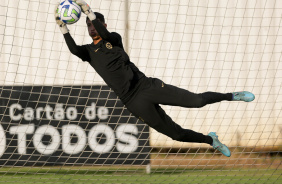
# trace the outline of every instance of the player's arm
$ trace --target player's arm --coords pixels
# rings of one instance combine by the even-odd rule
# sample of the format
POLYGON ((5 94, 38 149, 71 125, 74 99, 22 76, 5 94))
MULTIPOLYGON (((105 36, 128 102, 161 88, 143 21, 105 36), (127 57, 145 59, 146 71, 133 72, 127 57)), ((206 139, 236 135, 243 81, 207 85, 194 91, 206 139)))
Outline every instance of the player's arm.
POLYGON ((59 16, 57 12, 57 5, 55 9, 55 14, 54 14, 57 25, 58 23, 59 28, 65 39, 67 45, 71 53, 77 56, 83 60, 84 61, 90 61, 89 53, 88 52, 85 46, 80 46, 76 45, 76 44, 74 40, 70 34, 66 24, 62 21, 59 18, 59 16))
POLYGON ((70 34, 71 33, 67 33, 63 35, 65 36, 64 37, 67 45, 71 53, 75 55, 81 59, 81 60, 85 61, 89 61, 91 60, 89 54, 85 45, 80 46, 76 45, 75 41, 74 40, 70 34))
POLYGON ((84 0, 74 0, 81 8, 83 12, 84 13, 85 13, 93 24, 98 33, 101 37, 104 40, 108 41, 114 45, 122 45, 121 42, 121 37, 120 35, 116 33, 112 33, 108 31, 104 25, 97 19, 96 20, 96 16, 94 13, 84 0))

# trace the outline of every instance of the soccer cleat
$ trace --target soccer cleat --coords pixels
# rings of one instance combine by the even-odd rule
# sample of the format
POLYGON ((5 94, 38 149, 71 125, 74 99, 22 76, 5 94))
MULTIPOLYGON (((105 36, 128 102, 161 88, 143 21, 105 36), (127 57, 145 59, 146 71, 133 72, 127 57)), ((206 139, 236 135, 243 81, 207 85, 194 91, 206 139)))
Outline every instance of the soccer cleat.
POLYGON ((245 91, 241 91, 243 92, 233 92, 232 95, 232 101, 241 101, 250 102, 254 100, 255 99, 255 95, 253 93, 245 91))
POLYGON ((213 140, 213 145, 212 143, 213 148, 219 151, 224 155, 228 157, 232 156, 231 155, 231 153, 227 146, 221 143, 218 139, 218 137, 215 132, 211 132, 207 135, 210 136, 213 140))

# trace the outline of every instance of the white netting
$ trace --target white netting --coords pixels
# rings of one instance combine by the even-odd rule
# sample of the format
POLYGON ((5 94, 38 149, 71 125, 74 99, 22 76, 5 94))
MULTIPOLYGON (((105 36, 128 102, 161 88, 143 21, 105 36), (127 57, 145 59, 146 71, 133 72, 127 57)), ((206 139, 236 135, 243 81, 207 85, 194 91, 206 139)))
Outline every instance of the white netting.
MULTIPOLYGON (((177 142, 148 128, 130 114, 89 64, 82 61, 70 53, 54 20, 54 8, 58 1, 54 0, 2 0, 0 4, 0 76, 0 142, 1 182, 24 183, 55 182, 93 183, 279 183, 281 172, 281 155, 282 95, 281 91, 282 73, 281 57, 282 35, 281 25, 282 5, 278 0, 213 0, 86 0, 92 9, 105 15, 108 31, 117 32, 123 37, 124 45, 131 59, 147 76, 160 78, 165 82, 198 93, 208 91, 224 92, 243 91, 252 91, 256 96, 255 101, 250 103, 224 102, 207 106, 200 109, 190 109, 162 106, 173 119, 183 127, 204 133, 215 131, 223 142, 231 148, 232 158, 226 158, 206 145, 177 142)), ((91 43, 85 23, 85 14, 80 20, 69 28, 72 35, 78 45, 91 43)))

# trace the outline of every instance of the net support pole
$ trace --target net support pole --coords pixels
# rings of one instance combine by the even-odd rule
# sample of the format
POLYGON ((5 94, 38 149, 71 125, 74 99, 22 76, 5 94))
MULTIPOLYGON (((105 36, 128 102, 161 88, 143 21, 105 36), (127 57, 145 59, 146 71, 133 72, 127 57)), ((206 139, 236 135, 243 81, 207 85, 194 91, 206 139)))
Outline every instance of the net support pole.
POLYGON ((146 174, 151 174, 151 164, 150 163, 146 165, 146 174))
POLYGON ((127 54, 129 51, 129 28, 128 30, 129 25, 128 12, 129 14, 128 0, 125 0, 124 4, 125 8, 124 6, 125 13, 124 11, 125 28, 125 37, 124 41, 123 45, 124 43, 124 48, 127 54))

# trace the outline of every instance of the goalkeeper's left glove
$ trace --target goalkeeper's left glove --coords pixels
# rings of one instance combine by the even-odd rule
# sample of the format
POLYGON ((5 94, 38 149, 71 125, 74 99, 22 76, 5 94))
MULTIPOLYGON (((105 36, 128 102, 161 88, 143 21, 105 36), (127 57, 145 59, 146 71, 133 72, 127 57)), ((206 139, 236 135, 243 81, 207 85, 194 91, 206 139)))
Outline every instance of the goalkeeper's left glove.
POLYGON ((54 14, 56 23, 59 25, 59 28, 63 35, 64 34, 65 34, 69 32, 69 31, 66 24, 61 20, 60 20, 58 12, 58 9, 59 3, 56 7, 55 5, 55 10, 54 14))
POLYGON ((75 2, 81 7, 83 13, 87 15, 90 20, 91 21, 97 18, 96 17, 96 16, 87 3, 83 0, 72 0, 75 2))

